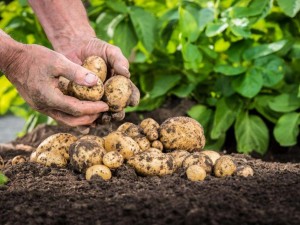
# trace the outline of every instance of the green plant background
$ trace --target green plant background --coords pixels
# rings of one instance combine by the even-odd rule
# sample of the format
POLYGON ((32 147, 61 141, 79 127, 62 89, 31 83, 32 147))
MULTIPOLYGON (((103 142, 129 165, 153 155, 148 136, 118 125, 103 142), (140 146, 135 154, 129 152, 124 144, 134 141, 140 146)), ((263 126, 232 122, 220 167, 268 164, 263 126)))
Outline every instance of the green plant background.
MULTIPOLYGON (((186 113, 200 122, 204 127, 208 143, 206 149, 222 149, 230 128, 234 129, 238 152, 248 153, 255 152, 264 154, 267 150, 272 137, 282 146, 295 146, 299 135, 300 113, 300 25, 300 0, 217 0, 213 1, 201 0, 188 1, 160 0, 91 0, 84 2, 87 8, 90 21, 97 33, 98 37, 120 47, 125 55, 130 59, 132 78, 140 89, 142 96, 139 106, 127 109, 130 111, 149 111, 159 107, 170 96, 193 99, 197 103, 186 113)), ((16 0, 9 3, 0 2, 1 28, 15 39, 24 43, 36 43, 51 47, 42 29, 32 11, 24 0, 16 0)), ((46 117, 31 110, 3 75, 0 79, 0 115, 11 113, 23 117, 27 120, 26 131, 30 130, 39 123, 53 122, 46 117)))

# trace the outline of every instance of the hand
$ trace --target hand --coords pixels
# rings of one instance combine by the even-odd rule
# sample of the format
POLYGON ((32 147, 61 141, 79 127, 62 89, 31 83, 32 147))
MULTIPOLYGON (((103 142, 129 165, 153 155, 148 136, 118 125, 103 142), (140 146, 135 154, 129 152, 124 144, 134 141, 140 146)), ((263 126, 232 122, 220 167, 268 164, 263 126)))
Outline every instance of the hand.
POLYGON ((70 61, 61 54, 55 52, 44 47, 36 45, 21 45, 22 49, 15 53, 11 61, 5 69, 5 73, 7 77, 16 87, 20 94, 28 103, 32 108, 40 112, 48 115, 60 123, 72 126, 85 125, 92 124, 98 117, 100 113, 108 110, 108 107, 106 103, 100 101, 96 102, 82 101, 72 97, 64 95, 58 88, 58 80, 59 76, 63 76, 69 80, 82 85, 88 86, 92 86, 96 84, 98 79, 95 75, 91 74, 88 70, 70 61))

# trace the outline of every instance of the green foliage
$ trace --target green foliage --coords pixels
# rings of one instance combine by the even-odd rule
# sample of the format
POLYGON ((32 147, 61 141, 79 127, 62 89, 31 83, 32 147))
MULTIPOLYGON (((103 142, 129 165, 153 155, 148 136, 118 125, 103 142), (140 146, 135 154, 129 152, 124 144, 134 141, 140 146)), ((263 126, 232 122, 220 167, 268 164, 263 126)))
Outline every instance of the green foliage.
POLYGON ((2 185, 6 184, 9 180, 0 170, 0 185, 2 185))
MULTIPOLYGON (((101 39, 119 46, 125 55, 130 59, 132 78, 141 91, 142 97, 140 105, 127 111, 139 111, 152 110, 161 106, 167 97, 174 96, 193 99, 197 103, 186 113, 196 119, 204 126, 207 139, 207 148, 222 148, 229 129, 233 127, 239 152, 249 153, 253 151, 264 154, 268 148, 271 134, 281 146, 291 146, 296 144, 299 136, 300 78, 300 5, 298 0, 230 0, 226 1, 182 0, 178 1, 166 0, 162 1, 156 0, 90 0, 87 10, 92 25, 101 39)), ((50 46, 30 9, 20 5, 16 0, 9 5, 0 5, 3 19, 0 26, 15 37, 19 40, 29 43, 37 43, 50 46), (12 5, 18 9, 4 15, 12 5)))

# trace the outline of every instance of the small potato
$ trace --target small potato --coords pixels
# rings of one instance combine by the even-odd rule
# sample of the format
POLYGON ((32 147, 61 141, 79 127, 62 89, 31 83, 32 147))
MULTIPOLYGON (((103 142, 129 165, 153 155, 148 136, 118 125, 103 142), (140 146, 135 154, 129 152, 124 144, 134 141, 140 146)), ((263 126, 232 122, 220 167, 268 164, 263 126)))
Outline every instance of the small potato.
POLYGON ((107 180, 111 179, 112 175, 111 171, 110 170, 107 166, 103 165, 96 165, 89 167, 86 171, 86 180, 91 180, 94 176, 98 176, 102 178, 103 180, 107 180))
POLYGON ((32 162, 36 162, 37 158, 37 154, 36 151, 33 151, 30 156, 29 161, 32 162))
POLYGON ((208 156, 211 160, 213 164, 214 166, 216 161, 219 157, 220 159, 220 154, 218 152, 211 150, 204 150, 200 152, 208 156))
POLYGON ((109 107, 109 110, 113 112, 117 112, 121 111, 126 107, 132 93, 132 89, 130 80, 129 79, 125 77, 120 75, 115 75, 117 76, 113 76, 106 81, 104 85, 104 92, 103 101, 107 103, 109 107))
POLYGON ((69 152, 70 154, 70 163, 73 169, 77 171, 82 172, 86 170, 88 168, 94 165, 102 164, 103 160, 103 156, 104 156, 106 152, 104 148, 98 142, 91 140, 78 140, 70 146, 69 152))
POLYGON ((143 175, 154 176, 161 176, 173 173, 175 169, 174 158, 170 155, 162 153, 156 153, 145 151, 134 156, 128 160, 128 164, 134 168, 137 172, 143 175))
POLYGON ((154 119, 150 118, 145 118, 147 119, 142 120, 140 124, 140 128, 141 127, 143 132, 147 137, 150 141, 154 141, 154 140, 158 139, 159 135, 158 133, 159 125, 154 119))
POLYGON ((118 152, 114 151, 110 151, 112 152, 107 152, 103 157, 103 164, 109 168, 111 169, 115 169, 120 167, 123 164, 124 160, 123 156, 118 152))
POLYGON ((65 157, 67 161, 69 158, 69 146, 77 140, 77 137, 71 134, 67 133, 58 133, 53 135, 52 135, 45 139, 37 148, 35 152, 37 158, 42 152, 51 151, 59 152, 63 157, 65 157))
POLYGON ((191 118, 187 117, 174 117, 168 119, 161 124, 159 131, 160 140, 166 150, 184 150, 189 151, 202 150, 205 145, 205 140, 204 131, 201 125, 195 120, 191 118))
POLYGON ((110 152, 111 151, 116 151, 120 153, 124 158, 124 159, 128 159, 141 151, 139 146, 131 137, 127 136, 122 133, 118 131, 114 131, 116 132, 112 132, 105 137, 104 146, 106 150, 106 151, 110 152))
POLYGON ((213 165, 212 166, 212 162, 209 157, 201 153, 197 152, 191 154, 185 158, 182 164, 185 169, 192 165, 198 165, 203 167, 207 174, 211 173, 213 165))
POLYGON ((5 164, 3 159, 0 155, 0 170, 3 169, 5 164))
POLYGON ((57 152, 49 151, 45 151, 47 152, 43 152, 37 157, 36 162, 45 166, 50 167, 54 166, 59 167, 66 167, 67 165, 67 160, 62 155, 57 152))
POLYGON ((20 164, 26 162, 27 160, 25 156, 19 155, 17 156, 16 156, 12 159, 11 164, 14 165, 20 164))
POLYGON ((101 137, 94 135, 85 135, 83 136, 78 139, 79 141, 86 140, 91 140, 97 142, 100 146, 104 147, 104 139, 101 137))
POLYGON ((140 150, 145 151, 151 147, 150 145, 151 145, 149 141, 146 137, 141 135, 142 136, 140 136, 133 138, 135 142, 139 145, 140 149, 140 150))
POLYGON ((196 165, 192 165, 188 167, 186 171, 187 178, 192 181, 202 181, 204 180, 206 176, 206 172, 203 168, 202 166, 196 165))
POLYGON ((236 169, 236 166, 234 162, 230 156, 221 156, 216 162, 214 166, 214 175, 217 177, 223 177, 230 176, 235 173, 236 169))
POLYGON ((145 151, 151 154, 163 154, 161 150, 156 148, 149 148, 149 149, 145 151))
POLYGON ((58 87, 63 94, 65 95, 69 95, 70 93, 69 94, 69 89, 70 81, 66 78, 62 76, 59 77, 58 87))
POLYGON ((141 135, 141 131, 139 127, 138 126, 134 124, 129 122, 126 122, 124 123, 117 128, 117 131, 121 132, 132 138, 133 138, 137 137, 141 135))
POLYGON ((181 167, 183 162, 186 157, 190 155, 191 154, 187 151, 183 150, 176 150, 174 151, 167 154, 169 154, 173 156, 174 157, 174 161, 176 168, 180 168, 181 167))
POLYGON ((254 172, 252 168, 248 165, 241 165, 243 166, 238 166, 236 172, 234 173, 238 176, 246 177, 251 176, 255 175, 254 174, 254 172))
POLYGON ((151 143, 151 147, 156 148, 162 151, 163 151, 163 145, 159 140, 155 140, 151 143))
POLYGON ((89 56, 83 63, 83 67, 89 70, 94 74, 100 78, 103 83, 106 79, 107 75, 107 66, 105 62, 101 57, 97 56, 89 56))
POLYGON ((99 101, 102 97, 104 93, 104 86, 101 80, 98 80, 97 84, 95 86, 89 87, 80 85, 73 82, 71 82, 69 88, 69 92, 70 94, 78 99, 82 100, 95 101, 99 101))

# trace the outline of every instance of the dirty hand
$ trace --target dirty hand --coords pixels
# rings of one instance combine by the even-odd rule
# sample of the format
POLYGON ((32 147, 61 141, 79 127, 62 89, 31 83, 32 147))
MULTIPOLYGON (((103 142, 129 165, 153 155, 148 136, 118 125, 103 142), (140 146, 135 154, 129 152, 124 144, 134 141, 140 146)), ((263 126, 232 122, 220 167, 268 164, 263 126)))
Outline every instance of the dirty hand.
POLYGON ((108 106, 103 102, 97 102, 81 101, 72 97, 64 95, 58 88, 58 79, 60 75, 76 83, 87 86, 92 86, 96 84, 98 78, 86 69, 70 61, 62 55, 44 47, 36 45, 27 45, 19 44, 21 47, 10 56, 12 62, 7 62, 6 67, 2 69, 7 77, 16 87, 20 94, 28 103, 31 107, 40 112, 48 115, 60 123, 65 124, 70 126, 85 125, 93 123, 98 117, 100 113, 108 110, 108 106))

